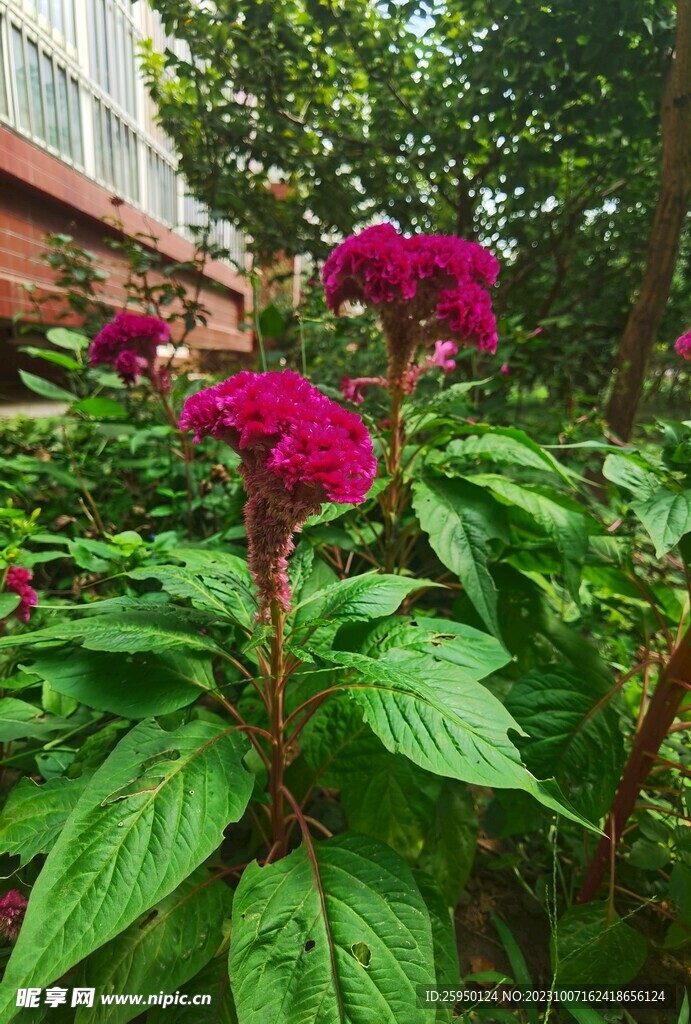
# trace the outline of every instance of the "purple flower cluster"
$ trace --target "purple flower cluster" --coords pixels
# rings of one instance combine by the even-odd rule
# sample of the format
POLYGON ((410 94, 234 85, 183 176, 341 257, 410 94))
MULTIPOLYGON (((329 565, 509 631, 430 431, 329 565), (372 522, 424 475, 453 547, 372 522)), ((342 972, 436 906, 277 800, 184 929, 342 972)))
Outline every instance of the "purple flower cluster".
POLYGON ((31 571, 25 568, 17 566, 10 566, 7 571, 5 582, 5 592, 13 593, 19 596, 20 601, 13 613, 22 623, 28 623, 30 617, 31 609, 37 605, 38 597, 35 591, 30 585, 33 577, 31 571))
POLYGON ((244 371, 219 384, 197 393, 186 401, 180 421, 181 430, 193 430, 196 443, 209 435, 228 444, 242 456, 241 471, 249 499, 245 510, 250 567, 259 592, 261 618, 267 618, 272 601, 277 601, 287 610, 291 604, 286 561, 293 547, 292 536, 309 515, 319 511, 322 502, 355 503, 363 501, 374 479, 376 464, 371 439, 360 417, 341 408, 292 370, 258 373, 244 371))
POLYGON ((126 311, 120 311, 115 319, 104 326, 94 339, 90 348, 90 361, 92 366, 111 365, 128 386, 136 385, 140 376, 148 376, 158 391, 167 391, 169 386, 168 373, 156 370, 155 364, 158 345, 167 343, 170 339, 170 331, 167 323, 155 317, 143 316, 126 311))
POLYGON ((678 338, 675 344, 675 351, 685 360, 691 360, 691 330, 678 338))
POLYGON ((451 340, 494 353, 497 343, 497 332, 488 289, 495 283, 499 270, 498 261, 488 250, 477 244, 454 236, 434 235, 402 236, 390 225, 378 225, 349 238, 336 248, 324 265, 323 274, 327 303, 336 313, 347 300, 383 307, 382 315, 393 331, 413 327, 417 334, 417 344, 428 344, 438 340, 451 340), (395 318, 385 316, 386 307, 396 307, 398 314, 395 318))
POLYGON ((17 890, 13 889, 0 898, 0 932, 8 941, 13 942, 17 940, 24 918, 28 900, 17 890))

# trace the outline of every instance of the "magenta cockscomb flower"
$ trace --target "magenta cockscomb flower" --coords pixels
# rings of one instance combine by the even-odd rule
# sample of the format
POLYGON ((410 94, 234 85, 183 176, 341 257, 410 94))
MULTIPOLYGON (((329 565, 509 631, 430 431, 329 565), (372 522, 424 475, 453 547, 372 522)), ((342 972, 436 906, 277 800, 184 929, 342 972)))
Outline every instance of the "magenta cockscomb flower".
POLYGON ((362 404, 364 400, 363 389, 374 385, 384 387, 386 386, 386 378, 380 376, 374 377, 364 377, 352 378, 348 376, 342 376, 340 384, 344 399, 348 400, 357 405, 362 404))
POLYGON ((336 313, 347 300, 379 307, 389 352, 389 383, 393 388, 403 389, 406 374, 420 345, 429 345, 437 341, 452 341, 460 345, 472 345, 492 353, 497 349, 497 331, 488 290, 496 281, 500 267, 494 256, 482 246, 453 236, 437 235, 402 236, 390 225, 381 225, 365 229, 336 248, 324 265, 323 274, 327 303, 336 313))
POLYGON ((23 922, 27 905, 27 899, 17 890, 12 889, 0 898, 0 933, 10 942, 16 942, 23 922))
POLYGON ((356 503, 363 501, 374 479, 376 464, 371 439, 360 417, 341 408, 294 371, 258 373, 244 371, 187 399, 180 421, 181 430, 193 429, 197 443, 208 435, 225 442, 241 455, 241 471, 248 500, 245 510, 250 568, 259 593, 260 619, 268 619, 272 602, 276 601, 287 611, 291 605, 286 563, 293 546, 292 536, 311 514, 318 512, 323 502, 356 503))
POLYGON ((28 623, 30 617, 31 609, 37 605, 38 597, 35 591, 30 585, 33 577, 31 571, 25 568, 17 566, 9 566, 5 580, 4 592, 18 595, 20 599, 19 603, 12 613, 17 618, 24 623, 28 623))
POLYGON ((686 360, 691 360, 691 330, 678 338, 674 346, 676 353, 686 360))
POLYGON ((92 366, 111 365, 128 386, 136 385, 140 376, 148 376, 158 391, 166 391, 170 383, 164 371, 157 371, 155 366, 157 347, 170 341, 170 331, 167 323, 155 317, 143 316, 126 311, 120 311, 114 320, 104 326, 94 339, 90 348, 90 361, 92 366))

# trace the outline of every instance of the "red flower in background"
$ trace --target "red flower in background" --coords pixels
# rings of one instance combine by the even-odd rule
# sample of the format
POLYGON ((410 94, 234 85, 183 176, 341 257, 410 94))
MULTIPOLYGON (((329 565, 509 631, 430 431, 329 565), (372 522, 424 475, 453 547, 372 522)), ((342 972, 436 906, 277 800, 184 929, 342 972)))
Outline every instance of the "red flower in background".
POLYGON ((686 360, 691 360, 691 330, 678 338, 674 346, 676 353, 686 360))
POLYGON ((164 371, 157 371, 155 367, 157 347, 170 341, 170 331, 167 323, 155 317, 143 316, 126 311, 122 311, 95 336, 90 348, 90 361, 92 366, 111 365, 128 386, 136 385, 140 376, 148 376, 158 391, 166 391, 170 382, 164 371))
POLYGON ((7 571, 5 582, 5 592, 17 594, 20 599, 18 606, 12 612, 22 623, 28 623, 30 617, 31 609, 37 605, 38 597, 35 591, 30 585, 33 577, 31 571, 25 568, 17 566, 10 566, 7 571))

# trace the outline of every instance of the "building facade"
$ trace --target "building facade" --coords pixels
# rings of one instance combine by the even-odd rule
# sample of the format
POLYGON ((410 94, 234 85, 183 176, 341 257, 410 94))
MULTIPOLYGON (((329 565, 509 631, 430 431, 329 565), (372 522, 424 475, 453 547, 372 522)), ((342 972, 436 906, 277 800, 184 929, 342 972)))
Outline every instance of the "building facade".
MULTIPOLYGON (((13 318, 27 307, 26 283, 60 294, 50 269, 41 258, 47 233, 64 233, 96 255, 108 273, 104 298, 117 308, 124 304, 126 268, 103 239, 115 231, 102 221, 116 212, 127 234, 151 234, 164 260, 184 263, 195 255, 190 226, 203 222, 203 210, 185 191, 184 181, 177 175, 175 153, 155 120, 155 111, 136 67, 139 40, 150 37, 158 49, 170 44, 145 0, 0 0, 0 347, 5 367, 12 363, 8 342, 13 318)), ((207 328, 195 330, 188 341, 191 347, 214 350, 249 351, 252 335, 241 328, 251 298, 247 281, 236 269, 244 265, 244 238, 228 223, 220 222, 214 226, 214 240, 230 253, 229 260, 207 263, 200 298, 207 312, 207 328)), ((0 393, 8 378, 0 365, 0 393)))

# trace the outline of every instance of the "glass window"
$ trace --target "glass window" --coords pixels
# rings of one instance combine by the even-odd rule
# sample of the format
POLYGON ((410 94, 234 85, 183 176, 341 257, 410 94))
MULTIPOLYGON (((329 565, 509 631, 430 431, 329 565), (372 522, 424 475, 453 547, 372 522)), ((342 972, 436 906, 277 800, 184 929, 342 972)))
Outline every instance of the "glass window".
POLYGON ((93 101, 93 127, 96 177, 102 180, 105 178, 104 151, 102 113, 101 103, 95 99, 93 101))
POLYGON ((76 48, 76 32, 75 23, 74 0, 64 0, 64 7, 65 27, 64 34, 67 42, 76 48))
POLYGON ((66 69, 62 67, 57 67, 57 111, 60 134, 60 149, 66 155, 74 159, 74 154, 72 148, 72 141, 70 121, 68 82, 66 69))
POLYGON ((63 0, 51 0, 51 19, 53 27, 57 30, 64 36, 65 32, 63 18, 63 0))
POLYGON ((50 20, 50 0, 38 0, 37 7, 38 14, 43 17, 47 20, 50 20))
POLYGON ((125 41, 123 62, 125 69, 126 97, 126 108, 132 116, 136 116, 135 73, 135 61, 132 31, 130 27, 126 25, 125 34, 125 41))
POLYGON ((33 134, 45 140, 45 129, 41 80, 39 61, 39 53, 37 45, 30 40, 26 40, 26 49, 28 70, 30 109, 33 134))
POLYGON ((105 0, 96 0, 96 28, 98 63, 98 81, 104 90, 109 91, 110 87, 108 59, 108 51, 106 31, 106 17, 105 0))
POLYGON ((47 130, 46 141, 56 149, 60 149, 57 114, 57 100, 54 73, 54 66, 52 60, 45 52, 41 51, 42 74, 45 93, 45 117, 47 130))
POLYGON ((2 19, 0 19, 0 114, 9 115, 6 79, 6 65, 5 56, 3 51, 2 28, 2 19))
POLYGON ((110 110, 103 108, 104 140, 104 178, 107 182, 112 184, 114 179, 113 158, 113 135, 112 116, 110 110))
POLYGON ((136 136, 133 132, 128 132, 130 139, 129 153, 130 165, 131 191, 132 198, 138 201, 140 196, 139 185, 139 178, 138 141, 136 136))
POLYGON ((28 94, 28 83, 22 33, 13 25, 12 30, 12 41, 14 68, 14 78, 16 87, 19 123, 23 129, 30 131, 31 127, 28 94))
POLYGON ((83 166, 82 128, 80 102, 80 97, 78 81, 70 77, 70 120, 71 152, 72 158, 78 166, 83 166))

